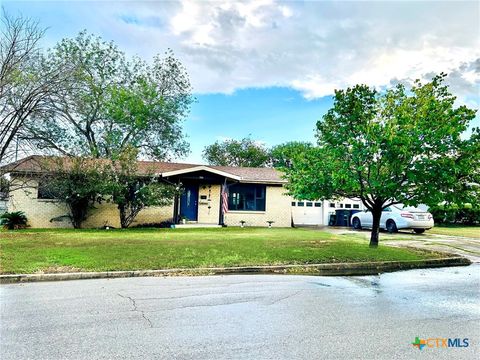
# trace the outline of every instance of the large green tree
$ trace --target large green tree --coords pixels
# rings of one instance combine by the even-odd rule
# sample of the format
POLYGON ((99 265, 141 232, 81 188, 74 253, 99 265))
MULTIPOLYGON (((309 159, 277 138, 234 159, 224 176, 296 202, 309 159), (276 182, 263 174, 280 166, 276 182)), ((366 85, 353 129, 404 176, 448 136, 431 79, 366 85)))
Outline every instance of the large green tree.
POLYGON ((29 137, 39 149, 48 149, 64 155, 85 156, 100 158, 112 158, 130 146, 139 150, 139 154, 153 159, 164 160, 186 154, 189 149, 182 132, 182 122, 188 112, 192 101, 191 88, 187 74, 181 63, 169 52, 164 56, 156 56, 151 65, 138 58, 129 58, 112 42, 105 42, 100 38, 82 31, 76 38, 63 40, 50 51, 44 63, 46 67, 57 67, 69 64, 74 70, 67 87, 63 91, 50 98, 49 107, 50 112, 41 114, 41 121, 37 121, 40 117, 35 117, 28 123, 29 137))
POLYGON ((269 166, 270 161, 269 150, 263 145, 248 137, 247 137, 240 140, 228 139, 221 142, 217 141, 210 145, 205 147, 203 151, 203 157, 209 165, 226 166, 261 167, 269 166))
POLYGON ((464 106, 455 107, 455 98, 444 84, 445 75, 441 74, 425 84, 417 81, 408 91, 402 84, 380 93, 364 85, 336 91, 333 106, 317 124, 318 146, 307 152, 286 169, 286 175, 289 180, 289 190, 295 197, 305 199, 325 199, 339 197, 360 198, 366 208, 372 212, 373 222, 370 243, 372 247, 378 246, 380 217, 383 209, 393 204, 402 203, 412 205, 423 203, 439 203, 451 197, 463 186, 469 186, 479 167, 479 130, 474 128, 470 137, 466 139, 462 138, 476 112, 464 106))
POLYGON ((271 163, 273 167, 280 168, 289 167, 294 162, 296 157, 302 156, 302 154, 310 150, 314 145, 308 142, 292 141, 281 144, 275 146, 271 148, 270 153, 271 163))
POLYGON ((113 201, 119 208, 122 227, 128 227, 144 206, 161 205, 171 202, 172 196, 169 188, 148 174, 138 174, 136 161, 140 157, 161 160, 167 160, 185 155, 189 150, 182 131, 182 123, 189 110, 192 101, 191 88, 186 70, 170 50, 163 56, 155 56, 151 64, 135 57, 130 59, 112 42, 105 42, 100 38, 82 31, 75 38, 62 40, 48 54, 42 63, 45 68, 68 66, 73 70, 63 90, 49 97, 46 112, 30 117, 27 123, 27 137, 37 148, 66 156, 69 163, 77 158, 99 160, 90 162, 102 167, 98 172, 88 173, 82 178, 82 172, 56 171, 50 180, 66 191, 61 192, 70 207, 75 226, 80 226, 94 200, 113 201), (95 198, 99 194, 103 195, 104 199, 95 198))

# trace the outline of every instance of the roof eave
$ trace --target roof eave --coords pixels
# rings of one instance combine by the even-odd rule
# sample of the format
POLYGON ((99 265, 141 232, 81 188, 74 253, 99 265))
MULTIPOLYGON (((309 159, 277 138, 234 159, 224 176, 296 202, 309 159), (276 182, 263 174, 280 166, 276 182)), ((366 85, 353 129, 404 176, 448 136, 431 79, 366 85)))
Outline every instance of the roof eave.
POLYGON ((180 175, 200 171, 205 171, 228 178, 239 181, 241 180, 241 177, 220 170, 214 169, 204 165, 199 166, 177 170, 161 173, 162 178, 163 177, 168 177, 180 175))
POLYGON ((289 182, 285 180, 254 180, 242 179, 238 182, 243 183, 251 183, 266 184, 270 184, 281 185, 286 184, 289 182))

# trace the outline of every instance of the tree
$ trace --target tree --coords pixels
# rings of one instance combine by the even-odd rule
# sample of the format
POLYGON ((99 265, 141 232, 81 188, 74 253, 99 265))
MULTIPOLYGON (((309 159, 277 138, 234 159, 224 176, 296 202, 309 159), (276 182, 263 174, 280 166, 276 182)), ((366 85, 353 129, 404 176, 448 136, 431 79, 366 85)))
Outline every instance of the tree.
POLYGON ((176 189, 171 185, 161 182, 154 172, 147 169, 145 173, 139 173, 138 164, 136 160, 139 150, 132 147, 126 149, 112 162, 108 172, 109 176, 108 184, 103 192, 106 196, 111 197, 111 201, 117 205, 119 211, 121 227, 126 228, 130 226, 140 211, 149 206, 167 206, 172 204, 176 189))
POLYGON ((55 198, 64 201, 70 211, 68 215, 74 228, 81 228, 82 223, 87 219, 88 212, 93 208, 96 203, 99 204, 105 200, 102 195, 108 186, 106 175, 106 163, 83 157, 47 157, 39 164, 45 171, 43 176, 38 179, 43 184, 42 189, 44 193, 49 194, 49 198, 55 198))
POLYGON ((165 57, 155 56, 152 66, 137 58, 128 59, 122 51, 117 48, 113 42, 108 43, 83 31, 74 39, 64 39, 52 49, 45 61, 45 67, 56 67, 70 64, 74 70, 69 83, 63 92, 50 97, 49 107, 54 116, 40 116, 41 121, 28 122, 29 138, 39 149, 47 149, 64 155, 87 156, 112 159, 128 147, 132 146, 146 157, 162 160, 184 155, 188 152, 188 145, 184 140, 181 123, 188 112, 192 101, 191 88, 185 69, 172 53, 168 52, 165 57))
POLYGON ((11 160, 18 149, 18 143, 23 134, 25 124, 28 119, 34 116, 39 116, 47 111, 46 101, 62 88, 65 78, 69 76, 68 66, 61 67, 46 67, 42 65, 42 55, 39 50, 38 44, 45 32, 35 20, 21 16, 11 17, 2 9, 0 24, 0 152, 0 163, 11 160))
POLYGON ((380 217, 383 209, 391 205, 401 203, 412 205, 423 203, 439 203, 453 194, 461 184, 470 183, 479 162, 479 129, 475 128, 471 137, 463 141, 462 136, 477 112, 464 106, 454 107, 455 98, 444 84, 445 74, 440 74, 424 85, 418 79, 409 91, 399 85, 380 94, 365 85, 360 85, 335 92, 334 105, 317 124, 317 134, 318 146, 310 150, 294 162, 292 167, 286 170, 289 192, 298 198, 310 199, 343 197, 360 198, 366 208, 372 212, 373 218, 370 246, 378 246, 380 217))
POLYGON ((270 161, 269 150, 264 146, 248 137, 241 140, 228 139, 222 142, 217 141, 213 144, 205 147, 203 151, 203 157, 209 165, 226 166, 261 167, 268 166, 270 161))
POLYGON ((270 152, 271 162, 274 167, 279 168, 290 167, 295 158, 310 150, 313 146, 310 142, 305 142, 293 141, 278 145, 277 145, 272 148, 270 152))

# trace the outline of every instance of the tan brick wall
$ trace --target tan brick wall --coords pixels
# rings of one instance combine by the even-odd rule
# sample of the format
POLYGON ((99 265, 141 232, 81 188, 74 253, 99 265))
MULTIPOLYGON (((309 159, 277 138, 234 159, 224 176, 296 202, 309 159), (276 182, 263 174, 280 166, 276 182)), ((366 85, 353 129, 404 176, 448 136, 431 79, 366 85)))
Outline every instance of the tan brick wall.
POLYGON ((34 228, 61 228, 72 227, 70 220, 66 217, 69 213, 67 206, 63 203, 58 201, 37 199, 37 190, 38 182, 34 180, 23 181, 15 179, 12 182, 12 192, 11 190, 8 206, 8 211, 24 211, 28 220, 28 225, 34 228), (54 221, 51 219, 62 217, 60 221, 54 221))
MULTIPOLYGON (((27 216, 29 226, 33 228, 65 228, 72 227, 70 220, 66 217, 69 213, 67 206, 62 202, 55 200, 49 200, 37 199, 38 189, 38 182, 32 179, 27 182, 23 183, 17 180, 13 180, 12 188, 14 189, 10 194, 8 209, 10 211, 24 211, 27 216), (61 221, 55 221, 51 219, 62 217, 61 221)), ((87 218, 82 225, 83 228, 95 228, 107 225, 119 228, 120 224, 118 209, 115 204, 107 203, 95 204, 95 208, 90 210, 87 218)), ((143 210, 138 214, 131 226, 148 223, 157 223, 172 219, 173 213, 173 203, 171 206, 161 207, 150 207, 143 210)))
POLYGON ((157 206, 145 208, 138 214, 136 218, 132 224, 132 226, 138 224, 159 223, 165 221, 173 221, 173 200, 172 205, 163 207, 157 207, 157 206))
MULTIPOLYGON (((119 212, 115 204, 108 203, 96 204, 94 209, 91 210, 87 219, 83 222, 82 227, 85 228, 96 228, 106 226, 110 226, 120 228, 119 212)), ((173 204, 172 206, 160 207, 149 207, 141 210, 130 226, 131 227, 136 225, 158 223, 165 221, 172 220, 173 214, 173 204)))
POLYGON ((291 197, 284 194, 286 192, 285 188, 278 186, 266 186, 266 210, 263 212, 241 211, 229 211, 225 216, 225 224, 229 226, 240 226, 240 221, 242 220, 246 221, 245 226, 257 226, 264 227, 268 226, 267 221, 275 221, 272 225, 274 227, 291 227, 291 197))
MULTIPOLYGON (((65 216, 69 214, 67 206, 61 202, 54 200, 47 200, 37 199, 37 181, 33 180, 28 181, 28 186, 11 191, 8 207, 8 211, 16 211, 20 210, 25 212, 32 228, 61 228, 72 227, 70 220, 65 216), (58 221, 51 220, 59 217, 63 217, 58 221)), ((262 212, 240 211, 229 211, 225 217, 225 223, 229 226, 240 226, 240 220, 246 221, 246 226, 267 226, 267 221, 274 221, 273 227, 291 227, 291 196, 284 195, 285 189, 280 186, 266 186, 266 210, 262 212)), ((219 216, 221 185, 200 184, 199 188, 198 211, 198 223, 213 224, 218 224, 219 216), (201 200, 202 195, 207 196, 207 200, 201 200)), ((96 204, 94 209, 90 210, 88 218, 82 225, 83 228, 97 228, 106 225, 119 228, 120 224, 118 210, 115 204, 108 203, 96 204)), ((173 213, 173 205, 165 207, 150 207, 142 210, 131 226, 148 223, 158 223, 172 219, 173 213)))

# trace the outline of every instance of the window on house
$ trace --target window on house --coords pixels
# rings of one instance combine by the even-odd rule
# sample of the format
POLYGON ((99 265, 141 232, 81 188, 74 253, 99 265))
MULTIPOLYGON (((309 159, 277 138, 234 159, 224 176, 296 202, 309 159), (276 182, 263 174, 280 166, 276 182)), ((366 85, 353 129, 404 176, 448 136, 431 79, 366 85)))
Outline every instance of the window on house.
POLYGON ((353 208, 355 209, 359 209, 360 208, 359 204, 353 204, 353 208))
POLYGON ((343 204, 341 202, 338 206, 339 208, 343 208, 343 204))
POLYGON ((265 211, 266 188, 265 185, 241 184, 237 184, 230 186, 229 191, 228 202, 228 206, 229 210, 248 211, 265 211))
POLYGON ((350 209, 351 208, 351 204, 345 204, 345 208, 349 208, 350 209))
POLYGON ((40 181, 38 185, 38 191, 37 198, 40 199, 47 199, 45 200, 57 199, 61 198, 61 195, 57 188, 56 190, 48 181, 40 181))
POLYGON ((329 203, 329 207, 331 208, 335 208, 335 203, 329 203))
POLYGON ((306 202, 306 206, 308 207, 312 207, 313 205, 313 203, 311 202, 306 202))
POLYGON ((321 207, 321 203, 319 202, 315 202, 314 205, 316 207, 321 207))
POLYGON ((304 202, 298 202, 298 206, 301 207, 305 206, 304 205, 304 202))
POLYGON ((291 205, 291 206, 295 206, 296 204, 296 202, 292 202, 291 205))

